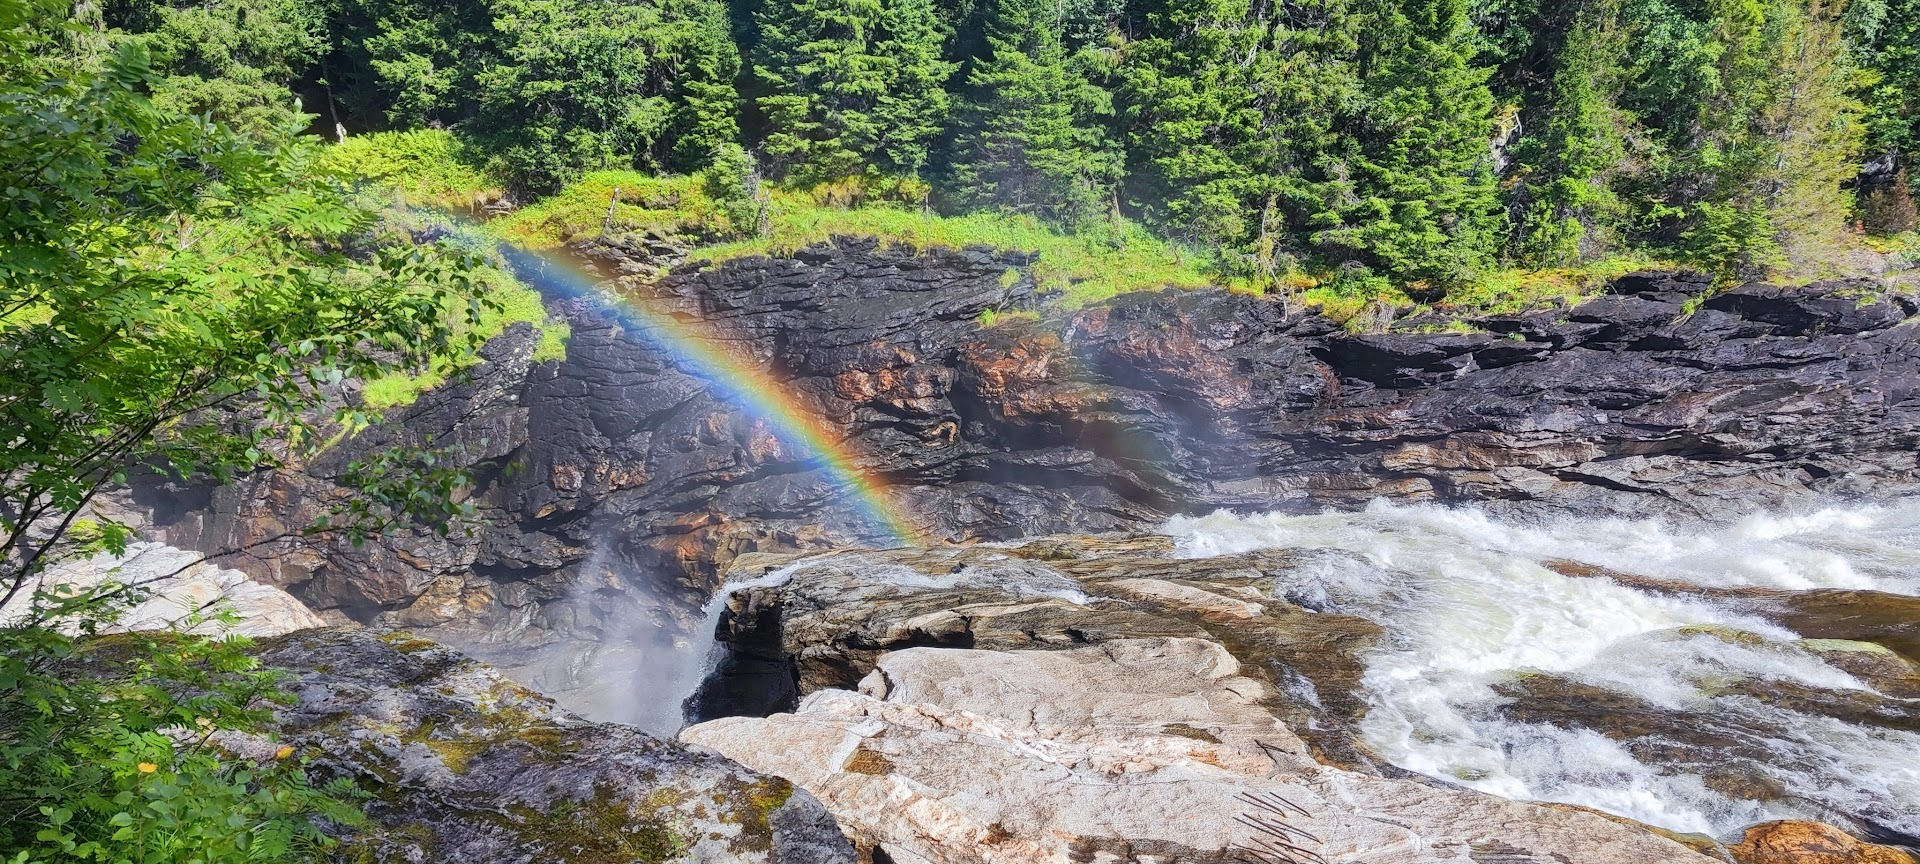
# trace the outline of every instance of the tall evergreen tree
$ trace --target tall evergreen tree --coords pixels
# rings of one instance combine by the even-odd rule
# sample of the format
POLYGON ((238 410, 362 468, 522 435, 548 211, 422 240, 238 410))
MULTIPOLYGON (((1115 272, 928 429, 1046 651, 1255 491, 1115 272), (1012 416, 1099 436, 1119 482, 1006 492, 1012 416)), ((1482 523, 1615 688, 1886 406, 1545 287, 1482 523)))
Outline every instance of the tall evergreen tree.
POLYGON ((459 124, 478 112, 476 75, 497 51, 492 4, 484 0, 323 0, 322 7, 329 32, 329 50, 320 62, 316 93, 324 103, 311 108, 325 120, 357 129, 404 128, 459 124))
POLYGON ((1513 201, 1515 252, 1526 262, 1548 266, 1569 265, 1605 249, 1619 215, 1619 203, 1608 184, 1609 176, 1625 156, 1617 127, 1625 121, 1613 101, 1612 69, 1619 54, 1619 44, 1602 9, 1589 3, 1560 46, 1551 84, 1531 111, 1538 131, 1528 133, 1515 148, 1516 167, 1510 187, 1513 201))
POLYGON ((930 145, 949 113, 949 98, 944 86, 956 67, 941 57, 947 31, 930 0, 770 0, 755 16, 760 30, 752 68, 761 95, 756 101, 768 124, 764 148, 775 172, 805 181, 832 180, 870 172, 912 174, 926 165, 930 145))
POLYGON ((1759 276, 1781 266, 1812 267, 1820 245, 1838 242, 1848 206, 1840 187, 1858 154, 1858 106, 1847 94, 1852 79, 1837 8, 1825 0, 1715 0, 1698 11, 1666 4, 1665 0, 1636 0, 1623 6, 1624 25, 1660 50, 1643 55, 1625 97, 1650 127, 1648 167, 1626 185, 1630 199, 1639 202, 1639 238, 1731 276, 1759 276))
POLYGON ((1500 236, 1500 210, 1491 162, 1493 99, 1487 83, 1490 70, 1472 63, 1478 48, 1464 0, 1377 0, 1360 30, 1361 46, 1356 59, 1363 88, 1362 101, 1349 119, 1349 132, 1336 154, 1337 174, 1351 176, 1353 200, 1342 202, 1339 225, 1315 232, 1315 240, 1329 255, 1357 259, 1395 278, 1440 289, 1463 280, 1490 262, 1500 236))
POLYGON ((1910 180, 1913 157, 1920 152, 1920 0, 1859 0, 1848 10, 1860 64, 1867 73, 1863 90, 1867 155, 1879 163, 1876 175, 1861 188, 1860 215, 1869 230, 1885 233, 1913 230, 1919 221, 1910 180))
POLYGON ((733 82, 738 66, 722 4, 712 0, 497 0, 495 26, 501 35, 498 57, 478 74, 482 108, 471 128, 515 186, 534 191, 548 191, 582 170, 637 165, 661 168, 698 168, 714 148, 736 138, 733 82))
POLYGON ((1251 246, 1266 267, 1287 250, 1303 252, 1285 231, 1339 222, 1333 211, 1341 190, 1326 182, 1321 156, 1335 148, 1344 107, 1358 100, 1361 85, 1352 64, 1358 21, 1344 2, 1291 6, 1236 0, 1197 0, 1170 4, 1148 17, 1148 35, 1127 47, 1123 69, 1131 202, 1154 222, 1186 240, 1213 246, 1251 246))
POLYGON ((233 0, 221 3, 119 3, 106 7, 106 24, 138 33, 151 52, 157 77, 152 86, 156 104, 163 109, 206 116, 258 137, 277 137, 289 123, 298 123, 292 86, 323 51, 323 21, 310 7, 295 0, 233 0))
POLYGON ((961 128, 952 165, 953 198, 961 203, 1035 214, 1067 224, 1095 218, 1106 208, 1123 161, 1104 123, 1113 113, 1111 93, 1088 80, 1090 55, 1069 56, 1061 38, 1059 17, 1051 0, 993 0, 987 26, 988 54, 978 59, 969 80, 973 91, 959 115, 961 128))

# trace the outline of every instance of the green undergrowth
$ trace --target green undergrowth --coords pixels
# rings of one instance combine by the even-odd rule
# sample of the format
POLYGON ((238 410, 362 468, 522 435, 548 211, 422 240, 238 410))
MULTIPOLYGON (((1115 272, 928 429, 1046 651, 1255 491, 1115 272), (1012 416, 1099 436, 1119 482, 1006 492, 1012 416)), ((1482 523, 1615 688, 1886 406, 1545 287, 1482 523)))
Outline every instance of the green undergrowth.
MULTIPOLYGON (((479 331, 489 339, 502 333, 512 324, 525 322, 539 330, 539 340, 533 354, 533 362, 564 359, 571 330, 567 322, 556 317, 550 318, 537 291, 523 284, 497 265, 482 271, 487 290, 500 304, 500 310, 484 309, 479 320, 479 331)), ((368 409, 389 409, 412 404, 422 394, 443 383, 450 377, 480 361, 477 355, 467 354, 452 363, 407 374, 388 375, 365 382, 362 398, 368 409)))
POLYGON ((743 239, 702 248, 697 255, 717 262, 750 255, 785 255, 836 236, 872 237, 918 249, 982 247, 1039 254, 1029 274, 1041 290, 1061 292, 1061 301, 1068 306, 1084 305, 1132 291, 1206 286, 1218 282, 1206 272, 1207 260, 1159 239, 1133 223, 1106 224, 1073 232, 1060 232, 1029 216, 995 213, 943 216, 907 206, 877 205, 849 208, 818 204, 807 193, 781 192, 773 195, 768 236, 743 239))
POLYGON ((679 237, 693 241, 726 235, 731 229, 720 207, 693 177, 657 177, 629 169, 593 172, 568 185, 559 192, 485 224, 489 235, 535 250, 555 248, 573 240, 598 236, 612 228, 616 233, 637 232, 679 237))
MULTIPOLYGON (((717 200, 706 179, 692 176, 656 176, 631 169, 586 173, 554 194, 481 224, 484 235, 538 251, 608 234, 669 237, 690 245, 690 260, 724 261, 756 255, 783 256, 836 237, 864 237, 921 250, 978 247, 1037 254, 1025 273, 1044 292, 1058 293, 1057 305, 1071 309, 1133 291, 1214 286, 1257 291, 1244 280, 1224 277, 1214 257, 1158 238, 1137 224, 1123 220, 1067 231, 1028 216, 991 212, 946 217, 917 204, 904 188, 849 181, 808 190, 771 188, 767 199, 765 236, 747 236, 733 224, 741 205, 717 200)), ((1431 311, 1443 317, 1468 318, 1574 306, 1601 293, 1612 279, 1633 270, 1674 266, 1643 255, 1616 255, 1572 268, 1495 270, 1424 304, 1380 277, 1348 279, 1338 273, 1291 273, 1264 290, 1287 292, 1356 332, 1388 329, 1397 320, 1431 311)), ((475 204, 499 193, 448 132, 423 131, 360 136, 334 148, 329 159, 393 193, 409 206, 477 213, 475 204)), ((486 322, 490 332, 523 320, 543 328, 539 360, 564 355, 564 324, 548 323, 533 292, 517 285, 495 286, 510 309, 486 322)), ((405 405, 455 370, 447 369, 368 382, 367 401, 373 408, 405 405)), ((1883 254, 1920 254, 1920 242, 1885 240, 1883 254)), ((996 309, 980 316, 983 327, 1011 319, 996 309)))
POLYGON ((415 130, 377 133, 350 137, 326 150, 322 165, 366 182, 372 191, 392 197, 399 206, 433 209, 466 214, 502 197, 502 190, 479 166, 477 160, 453 134, 444 130, 415 130))
MULTIPOLYGON (((502 196, 500 190, 470 157, 456 137, 442 129, 356 135, 327 149, 323 158, 325 166, 362 181, 364 194, 391 201, 379 231, 420 236, 448 219, 462 219, 502 196)), ((537 291, 516 279, 499 260, 477 271, 476 286, 499 303, 500 309, 483 309, 477 328, 489 340, 517 322, 530 324, 540 332, 533 358, 537 362, 563 358, 570 329, 565 321, 548 316, 537 291)), ((391 409, 411 404, 422 394, 479 361, 479 356, 467 353, 443 365, 402 374, 390 374, 364 382, 363 403, 371 409, 391 409)), ((464 308, 449 308, 447 314, 459 322, 458 331, 465 333, 464 308)))
POLYGON ((768 236, 704 242, 737 234, 723 209, 695 177, 653 177, 636 171, 605 171, 589 174, 550 197, 487 224, 490 234, 529 248, 548 249, 608 232, 669 234, 695 243, 691 258, 718 262, 756 255, 783 256, 838 236, 869 237, 918 249, 988 247, 998 250, 1039 253, 1030 275, 1043 290, 1059 290, 1068 305, 1082 305, 1131 291, 1169 287, 1199 287, 1216 282, 1206 273, 1207 260, 1158 239, 1132 223, 1062 233, 1031 217, 996 213, 942 216, 911 205, 880 203, 852 206, 822 202, 816 191, 774 190, 768 203, 768 236))
MULTIPOLYGON (((1573 307, 1601 295, 1612 281, 1625 274, 1643 269, 1675 269, 1676 263, 1639 255, 1615 255, 1575 267, 1538 269, 1510 268, 1489 272, 1468 283, 1450 289, 1443 298, 1427 304, 1417 301, 1396 287, 1383 285, 1345 286, 1334 280, 1313 283, 1300 290, 1301 300, 1353 331, 1384 330, 1395 319, 1415 316, 1430 311, 1445 317, 1462 318, 1520 314, 1532 311, 1573 307)), ((1471 326, 1462 321, 1426 328, 1440 332, 1470 332, 1471 326)))

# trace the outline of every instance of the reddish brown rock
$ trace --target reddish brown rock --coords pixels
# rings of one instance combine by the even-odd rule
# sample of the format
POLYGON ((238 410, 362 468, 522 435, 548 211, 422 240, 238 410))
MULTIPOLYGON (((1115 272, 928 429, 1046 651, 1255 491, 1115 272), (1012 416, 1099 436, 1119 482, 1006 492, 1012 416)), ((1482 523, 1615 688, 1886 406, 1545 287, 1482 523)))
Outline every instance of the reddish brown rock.
POLYGON ((1863 843, 1834 827, 1817 822, 1776 821, 1749 827, 1740 841, 1726 849, 1737 864, 1914 864, 1918 859, 1907 853, 1893 848, 1863 843))

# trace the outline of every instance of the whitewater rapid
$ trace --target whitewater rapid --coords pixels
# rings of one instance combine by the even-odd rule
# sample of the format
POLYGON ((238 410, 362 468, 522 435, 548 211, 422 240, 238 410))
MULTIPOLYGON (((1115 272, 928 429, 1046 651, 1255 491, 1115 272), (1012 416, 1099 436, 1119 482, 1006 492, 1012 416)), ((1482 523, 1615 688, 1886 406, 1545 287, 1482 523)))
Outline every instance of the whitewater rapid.
POLYGON ((1475 510, 1376 503, 1356 513, 1180 516, 1166 526, 1186 557, 1208 557, 1263 549, 1342 550, 1348 555, 1304 555, 1299 569, 1282 575, 1276 593, 1309 609, 1358 615, 1382 623, 1390 636, 1368 657, 1363 686, 1370 707, 1360 733, 1369 747, 1400 767, 1500 796, 1590 806, 1675 830, 1724 835, 1767 818, 1819 818, 1826 807, 1869 816, 1881 825, 1920 835, 1920 735, 1796 713, 1753 698, 1718 695, 1719 685, 1734 679, 1785 682, 1839 692, 1868 686, 1809 651, 1791 631, 1707 601, 1651 593, 1605 579, 1566 576, 1542 564, 1557 558, 1699 586, 1868 590, 1920 596, 1920 500, 1890 506, 1834 508, 1798 515, 1757 514, 1730 526, 1688 531, 1654 520, 1509 521, 1475 510), (1747 801, 1710 789, 1700 777, 1641 763, 1620 744, 1596 732, 1502 719, 1496 685, 1536 672, 1629 695, 1663 709, 1734 714, 1769 733, 1765 747, 1781 756, 1764 769, 1790 796, 1780 801, 1747 801))

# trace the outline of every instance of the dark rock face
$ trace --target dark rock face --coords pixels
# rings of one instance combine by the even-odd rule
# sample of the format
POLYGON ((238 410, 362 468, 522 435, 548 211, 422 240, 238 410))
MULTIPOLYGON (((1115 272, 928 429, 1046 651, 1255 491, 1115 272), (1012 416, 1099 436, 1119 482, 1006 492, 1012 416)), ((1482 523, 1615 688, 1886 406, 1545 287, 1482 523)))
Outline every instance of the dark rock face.
MULTIPOLYGON (((660 282, 614 281, 660 316, 688 323, 715 349, 782 382, 783 395, 844 439, 843 451, 934 541, 1136 529, 1181 511, 1346 508, 1374 499, 1486 503, 1497 510, 1720 519, 1802 498, 1890 496, 1915 488, 1920 433, 1920 329, 1904 323, 1920 309, 1910 297, 1874 298, 1857 285, 1747 286, 1687 308, 1709 285, 1687 274, 1637 273, 1618 280, 1614 294, 1579 307, 1479 320, 1473 333, 1349 335, 1325 319, 1268 299, 1214 290, 1133 295, 1075 313, 978 326, 981 313, 1037 307, 1025 257, 974 250, 916 254, 848 240, 791 257, 682 267, 660 282)), ((841 482, 799 443, 784 440, 603 303, 556 298, 574 329, 566 361, 533 365, 528 333, 498 339, 473 383, 430 394, 391 425, 343 445, 321 463, 219 490, 147 489, 140 493, 172 543, 211 550, 235 546, 305 522, 338 493, 328 480, 350 459, 403 439, 454 445, 475 471, 480 519, 447 539, 418 534, 364 549, 328 547, 232 561, 335 617, 397 624, 479 651, 551 693, 568 691, 566 664, 522 647, 685 623, 724 561, 744 552, 805 550, 878 539, 841 482)), ((581 253, 604 273, 643 272, 605 244, 581 253)))
POLYGON ((238 751, 271 754, 284 742, 326 776, 347 776, 371 796, 365 805, 369 823, 346 833, 345 860, 432 862, 764 862, 768 864, 853 864, 853 849, 817 800, 783 780, 753 773, 722 757, 644 735, 628 727, 586 722, 455 652, 405 635, 349 627, 298 632, 261 643, 262 661, 291 672, 286 687, 298 701, 279 710, 273 725, 278 741, 230 736, 222 743, 238 751))

